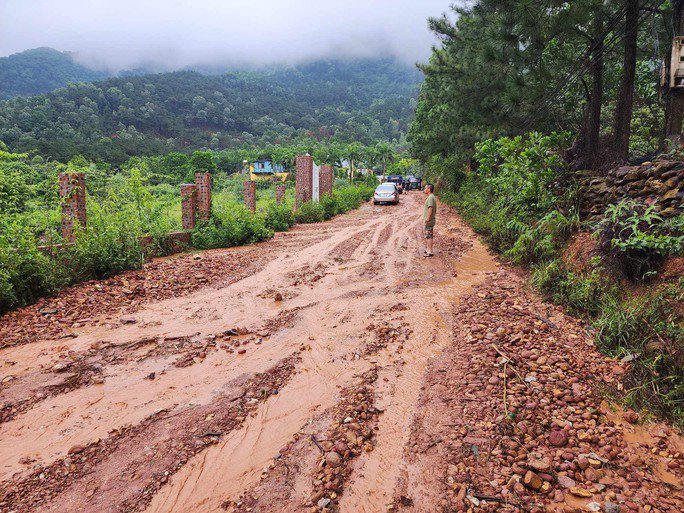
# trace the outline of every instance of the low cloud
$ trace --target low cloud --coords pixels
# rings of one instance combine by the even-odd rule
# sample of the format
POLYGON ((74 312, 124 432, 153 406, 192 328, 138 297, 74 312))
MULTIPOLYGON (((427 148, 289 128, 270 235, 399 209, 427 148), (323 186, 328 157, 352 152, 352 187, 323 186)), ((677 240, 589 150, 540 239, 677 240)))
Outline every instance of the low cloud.
POLYGON ((163 0, 0 0, 0 55, 7 55, 27 49, 44 46, 75 52, 80 61, 92 67, 114 71, 144 66, 165 70, 194 66, 256 66, 281 63, 292 64, 320 58, 344 58, 393 56, 410 63, 426 60, 435 41, 427 26, 427 17, 439 15, 449 9, 450 0, 199 0, 193 1, 163 0))

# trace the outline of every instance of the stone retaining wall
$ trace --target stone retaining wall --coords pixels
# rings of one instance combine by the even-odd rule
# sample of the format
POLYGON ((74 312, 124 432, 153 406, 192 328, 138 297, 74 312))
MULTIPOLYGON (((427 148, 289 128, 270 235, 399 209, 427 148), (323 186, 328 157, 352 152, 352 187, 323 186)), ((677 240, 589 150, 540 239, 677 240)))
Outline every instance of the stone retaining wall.
POLYGON ((636 166, 623 166, 609 171, 608 176, 596 176, 588 172, 580 178, 581 213, 583 218, 601 215, 607 206, 625 199, 630 199, 654 201, 657 208, 663 217, 670 217, 684 213, 684 162, 677 161, 657 160, 636 166))

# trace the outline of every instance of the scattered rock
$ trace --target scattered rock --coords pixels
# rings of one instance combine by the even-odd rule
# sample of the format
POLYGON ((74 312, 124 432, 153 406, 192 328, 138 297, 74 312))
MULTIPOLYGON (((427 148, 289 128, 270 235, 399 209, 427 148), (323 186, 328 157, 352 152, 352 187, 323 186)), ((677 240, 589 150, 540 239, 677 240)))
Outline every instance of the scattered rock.
POLYGON ((523 480, 523 484, 528 488, 532 490, 537 491, 541 489, 543 482, 542 478, 534 472, 528 471, 525 475, 523 480))
POLYGON ((589 491, 583 488, 577 486, 569 488, 569 492, 573 495, 579 497, 585 498, 589 498, 593 496, 593 494, 589 491))
POLYGON ((343 458, 336 452, 333 451, 326 453, 325 458, 326 465, 333 468, 338 467, 342 464, 343 458))
POLYGON ((548 438, 550 444, 556 447, 564 447, 568 444, 569 438, 567 431, 563 430, 555 430, 550 432, 548 438))
POLYGON ((621 511, 621 506, 618 504, 609 501, 605 501, 603 505, 603 510, 604 508, 605 513, 620 513, 621 511))
POLYGON ((576 481, 566 475, 558 475, 557 478, 558 485, 565 489, 569 489, 576 486, 576 481))
POLYGON ((639 415, 635 412, 631 410, 627 410, 629 411, 624 412, 623 416, 624 420, 631 424, 636 424, 639 420, 639 415))

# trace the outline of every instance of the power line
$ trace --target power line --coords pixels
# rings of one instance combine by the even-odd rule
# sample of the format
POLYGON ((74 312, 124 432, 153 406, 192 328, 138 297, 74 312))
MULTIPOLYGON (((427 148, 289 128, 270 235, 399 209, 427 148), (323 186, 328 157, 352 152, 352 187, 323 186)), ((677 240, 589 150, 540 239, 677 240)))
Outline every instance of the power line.
MULTIPOLYGON (((592 38, 596 41, 585 52, 590 60, 598 44, 605 39, 608 35, 619 23, 626 13, 626 5, 623 4, 621 8, 610 18, 600 34, 598 38, 592 38)), ((582 71, 582 67, 587 65, 587 59, 580 59, 570 71, 566 79, 560 82, 552 92, 548 94, 543 106, 538 109, 540 110, 550 105, 550 99, 554 100, 556 95, 563 92, 568 85, 569 81, 573 81, 582 71)), ((508 114, 512 108, 510 104, 504 114, 504 116, 508 114)))
MULTIPOLYGON (((605 53, 610 52, 617 44, 623 40, 626 30, 626 23, 622 28, 614 33, 611 39, 603 43, 603 48, 598 55, 594 55, 588 59, 584 60, 583 66, 575 67, 565 80, 561 82, 554 92, 543 101, 542 105, 526 116, 518 127, 525 131, 540 113, 560 98, 568 88, 574 86, 587 72, 597 59, 602 58, 605 53)), ((650 14, 649 9, 653 10, 659 8, 666 0, 657 0, 650 5, 642 6, 642 12, 637 23, 640 26, 650 14)), ((590 55, 594 54, 597 46, 595 45, 588 49, 590 55)), ((613 22, 622 16, 616 16, 625 9, 620 9, 613 18, 613 22)), ((597 38, 597 44, 609 33, 604 31, 601 38, 597 38)), ((614 27, 614 22, 608 24, 614 27)))

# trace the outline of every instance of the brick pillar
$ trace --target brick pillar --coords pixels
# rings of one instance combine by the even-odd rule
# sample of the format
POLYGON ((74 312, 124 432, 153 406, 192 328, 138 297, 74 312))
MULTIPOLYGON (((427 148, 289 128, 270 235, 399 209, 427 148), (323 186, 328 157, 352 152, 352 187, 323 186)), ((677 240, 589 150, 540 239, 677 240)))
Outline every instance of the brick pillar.
POLYGON ((254 214, 256 210, 256 187, 254 181, 244 181, 244 205, 254 214))
POLYGON ((197 188, 197 210, 199 221, 208 221, 211 215, 211 197, 212 177, 211 173, 195 173, 195 184, 197 188))
POLYGON ((194 184, 180 184, 180 190, 182 205, 182 224, 183 230, 193 230, 196 225, 197 197, 197 186, 194 184))
POLYGON ((74 230, 77 223, 85 228, 87 222, 86 207, 85 173, 60 173, 59 178, 59 190, 60 194, 62 217, 61 222, 62 236, 66 241, 71 242, 75 241, 74 230))
POLYGON ((321 165, 319 173, 319 192, 320 196, 327 194, 332 194, 333 188, 333 180, 334 174, 332 165, 321 165))
POLYGON ((283 202, 286 190, 286 186, 281 184, 277 185, 276 184, 275 193, 276 204, 281 205, 283 202))
POLYGON ((308 155, 304 156, 296 156, 296 188, 295 193, 296 207, 298 208, 302 204, 306 202, 311 201, 312 197, 313 182, 313 157, 308 155))

